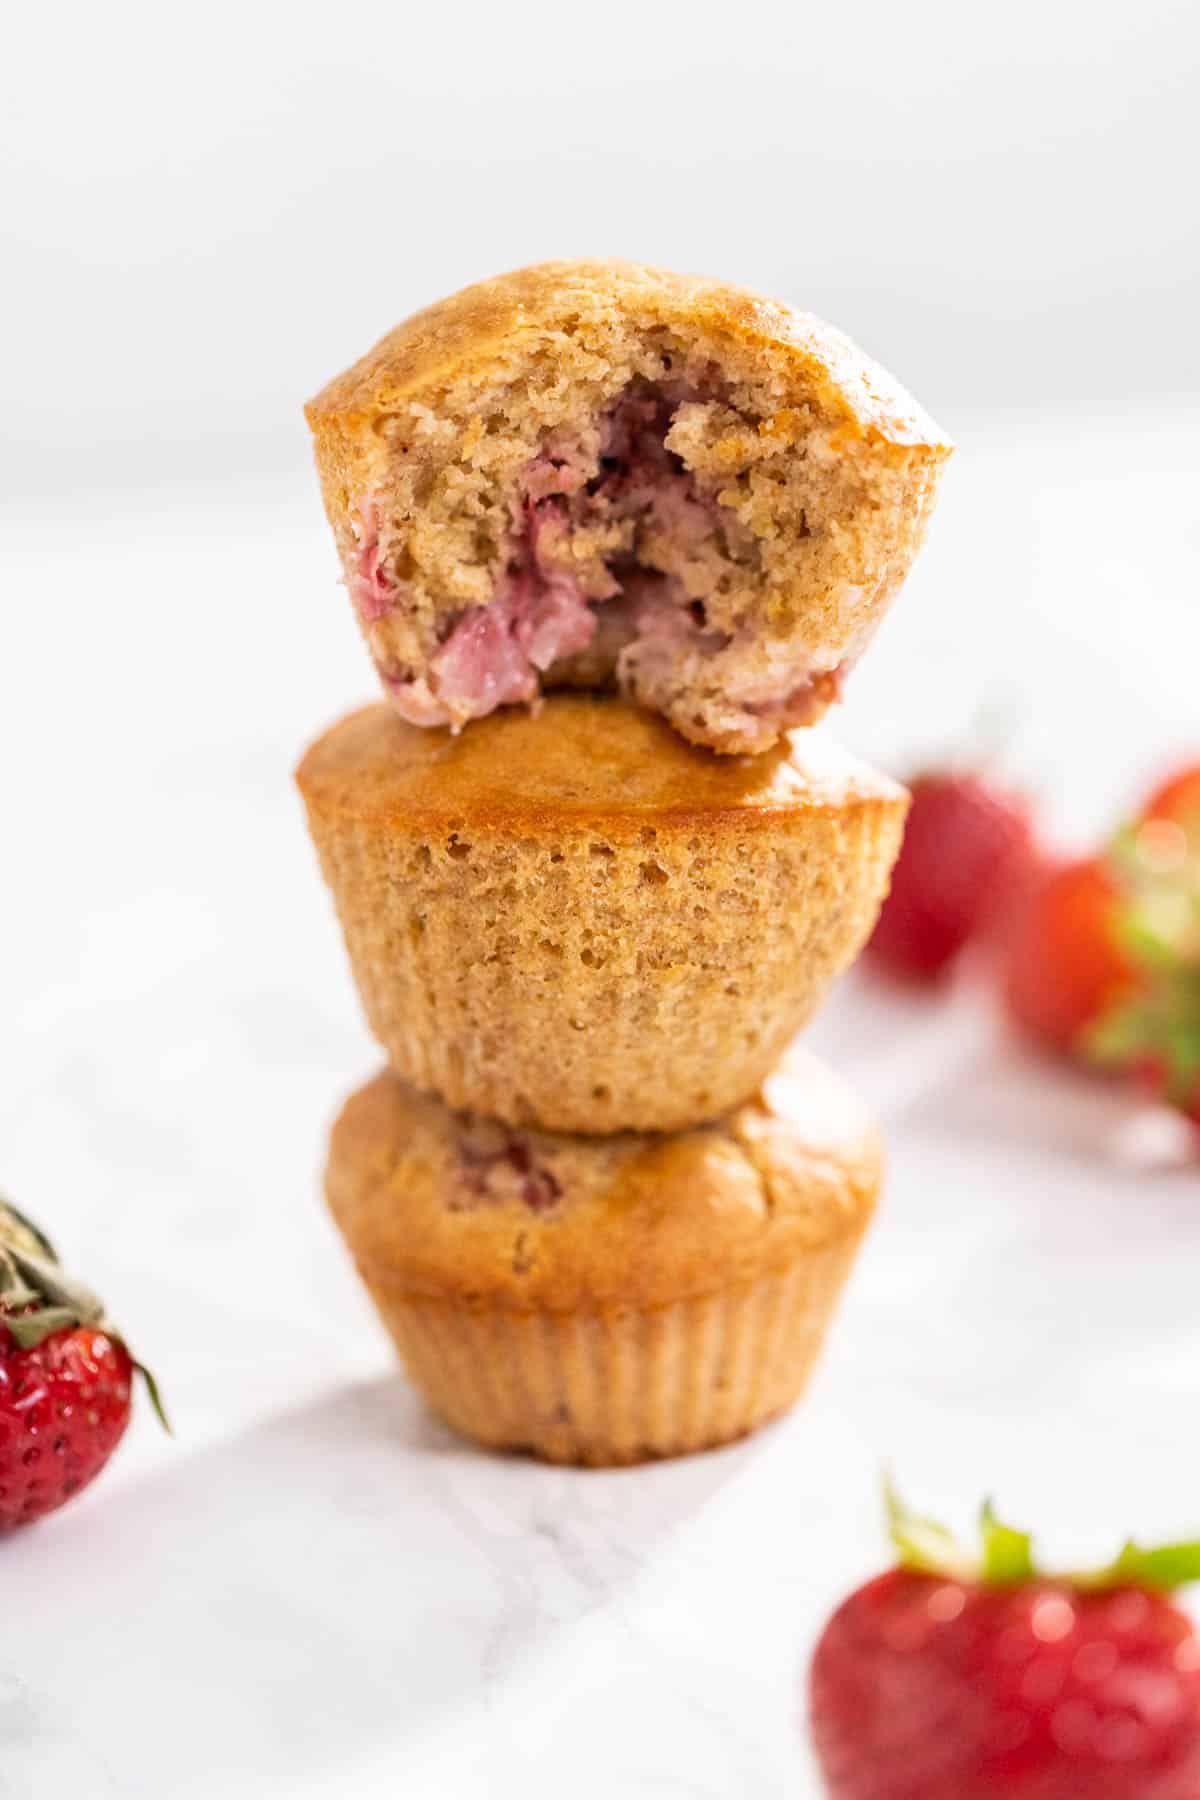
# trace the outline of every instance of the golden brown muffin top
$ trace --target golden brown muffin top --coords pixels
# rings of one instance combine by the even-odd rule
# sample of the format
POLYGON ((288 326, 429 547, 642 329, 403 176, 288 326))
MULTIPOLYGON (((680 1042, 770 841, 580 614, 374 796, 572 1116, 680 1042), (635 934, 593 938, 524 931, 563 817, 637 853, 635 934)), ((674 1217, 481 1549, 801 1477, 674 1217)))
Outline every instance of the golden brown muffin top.
POLYGON ((314 432, 337 420, 344 426, 363 423, 472 373, 485 382, 548 334, 583 332, 623 316, 647 331, 662 327, 759 352, 791 391, 781 392, 781 406, 816 403, 827 414, 843 419, 854 434, 906 448, 921 445, 948 452, 950 440, 900 384, 839 331, 817 317, 735 285, 616 259, 549 261, 476 283, 414 314, 386 335, 370 352, 324 387, 305 409, 314 432))
POLYGON ((457 1114, 385 1072, 349 1098, 333 1130, 325 1185, 330 1208, 366 1280, 405 1292, 560 1309, 597 1304, 664 1305, 757 1278, 862 1229, 875 1203, 881 1176, 880 1146, 874 1127, 853 1092, 807 1052, 794 1050, 750 1103, 712 1125, 663 1136, 627 1133, 595 1139, 507 1129, 491 1121, 457 1114))
POLYGON ((858 761, 817 730, 797 730, 767 753, 721 757, 685 742, 664 720, 616 697, 563 691, 545 698, 536 717, 523 709, 505 709, 473 723, 459 735, 408 725, 382 703, 366 707, 333 726, 307 750, 296 775, 308 806, 370 821, 414 826, 464 823, 526 829, 616 820, 709 824, 725 816, 743 825, 785 814, 904 802, 904 792, 897 784, 858 761))

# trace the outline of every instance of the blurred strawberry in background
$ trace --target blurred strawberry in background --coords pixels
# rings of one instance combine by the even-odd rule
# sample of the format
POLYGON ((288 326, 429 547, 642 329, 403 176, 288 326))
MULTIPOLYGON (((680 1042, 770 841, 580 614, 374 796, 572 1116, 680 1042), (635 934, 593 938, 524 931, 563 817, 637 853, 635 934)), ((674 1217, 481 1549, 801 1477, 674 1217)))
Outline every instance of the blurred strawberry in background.
POLYGON ((1119 832, 1111 845, 1107 863, 1119 892, 1115 930, 1133 974, 1125 991, 1113 995, 1085 1031, 1080 1044, 1084 1057, 1097 1065, 1133 1075, 1158 1096, 1200 1126, 1200 768, 1184 769, 1154 793, 1140 817, 1119 832))
POLYGON ((1004 947, 1003 992, 1012 1019, 1029 1035, 1049 1049, 1078 1054, 1083 1036, 1105 1009, 1127 991, 1133 976, 1119 928, 1120 892, 1102 857, 1057 861, 1047 860, 1020 910, 1004 947))
POLYGON ((1026 803, 975 774, 947 772, 919 775, 909 783, 912 798, 901 851, 892 876, 891 889, 867 949, 869 958, 890 973, 917 982, 934 982, 948 972, 967 945, 999 914, 1015 889, 1022 886, 1035 851, 1030 816, 1026 803))
POLYGON ((931 986, 944 980, 972 944, 983 950, 1012 1022, 1033 1043, 1096 1070, 1124 1076, 1200 1125, 1200 765, 1189 763, 1157 787, 1139 813, 1093 855, 1069 858, 1040 843, 1030 805, 979 774, 925 774, 911 782, 913 802, 890 893, 868 947, 868 961, 891 974, 931 986))
POLYGON ((1143 819, 1149 821, 1164 821, 1180 825, 1194 847, 1200 846, 1200 765, 1190 765, 1177 772, 1155 791, 1144 810, 1143 819))

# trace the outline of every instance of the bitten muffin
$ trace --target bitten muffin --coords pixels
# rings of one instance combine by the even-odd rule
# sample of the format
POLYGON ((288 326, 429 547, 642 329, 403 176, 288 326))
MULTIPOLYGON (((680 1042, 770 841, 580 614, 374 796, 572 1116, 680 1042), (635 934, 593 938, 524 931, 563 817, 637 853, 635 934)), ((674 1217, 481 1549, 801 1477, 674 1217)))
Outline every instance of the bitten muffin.
POLYGON ((386 1073, 352 1096, 333 1130, 326 1180, 328 1203, 378 1310, 418 1389, 450 1425, 492 1447, 527 1450, 557 1462, 610 1464, 700 1450, 740 1436, 793 1403, 805 1386, 876 1198, 881 1173, 878 1140, 858 1101, 821 1064, 797 1050, 751 1103, 711 1126, 665 1137, 625 1134, 599 1140, 512 1131, 492 1121, 454 1113, 386 1073))
POLYGON ((613 260, 547 263, 477 284, 409 318, 308 405, 320 479, 350 593, 387 694, 405 720, 454 727, 557 685, 610 685, 664 715, 690 740, 727 752, 758 751, 825 710, 901 584, 920 545, 950 442, 898 383, 825 322, 734 286, 613 260))
POLYGON ((305 755, 297 775, 324 875, 332 889, 367 1018, 398 1073, 457 1107, 558 1131, 670 1130, 724 1113, 752 1094, 864 941, 874 922, 898 848, 907 801, 905 791, 807 731, 759 757, 719 758, 687 744, 660 720, 614 697, 564 692, 547 699, 538 718, 510 708, 458 736, 411 727, 382 704, 357 712, 325 734, 305 755))

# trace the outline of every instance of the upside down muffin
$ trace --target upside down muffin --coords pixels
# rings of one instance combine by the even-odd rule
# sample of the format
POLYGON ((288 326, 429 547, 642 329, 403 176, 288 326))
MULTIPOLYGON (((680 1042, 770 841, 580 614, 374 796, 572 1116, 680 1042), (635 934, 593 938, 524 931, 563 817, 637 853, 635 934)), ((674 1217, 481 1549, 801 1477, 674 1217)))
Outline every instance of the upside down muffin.
POLYGON ((398 1074, 452 1106, 557 1131, 670 1130, 723 1114, 753 1093, 871 931, 900 842, 907 801, 905 790, 845 754, 818 732, 798 731, 761 756, 716 757, 687 743, 658 718, 614 696, 563 692, 549 697, 536 719, 523 710, 501 710, 461 735, 412 727, 381 703, 349 716, 310 747, 296 775, 323 870, 332 890, 367 1019, 398 1074))
POLYGON ((898 383, 825 322, 737 287, 614 260, 545 263, 475 285, 409 318, 308 404, 322 490, 350 594, 386 692, 400 716, 417 725, 454 727, 557 686, 615 686, 666 717, 690 740, 727 752, 756 752, 825 711, 902 583, 920 546, 950 442, 898 383))
POLYGON ((593 1140, 523 1131, 452 1111, 385 1072, 350 1098, 333 1130, 326 1176, 328 1205, 417 1389, 452 1426, 492 1447, 523 1449, 557 1462, 608 1464, 697 1451, 738 1437, 792 1404, 806 1384, 878 1194, 881 1155, 873 1127, 851 1092, 810 1055, 794 1051, 751 1102, 713 1125, 666 1137, 626 1134, 593 1140))

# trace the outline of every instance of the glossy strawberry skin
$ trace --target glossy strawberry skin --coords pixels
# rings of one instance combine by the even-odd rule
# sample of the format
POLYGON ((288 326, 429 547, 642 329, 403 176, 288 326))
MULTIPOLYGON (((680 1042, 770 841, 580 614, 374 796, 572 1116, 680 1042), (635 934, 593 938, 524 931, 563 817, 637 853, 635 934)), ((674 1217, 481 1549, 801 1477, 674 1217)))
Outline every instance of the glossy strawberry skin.
POLYGON ((928 775, 911 782, 911 804, 900 854, 893 872, 891 888, 866 951, 871 960, 895 974, 914 981, 931 982, 939 978, 1000 908, 1032 856, 1032 834, 1028 813, 1016 800, 972 775, 928 775))
POLYGON ((810 1705, 813 1736, 830 1800, 1195 1800, 1200 1793, 1200 1645, 1186 1616, 1162 1596, 1126 1586, 1086 1594, 1049 1580, 999 1589, 896 1569, 861 1588, 838 1609, 820 1640, 811 1671, 810 1705))
POLYGON ((34 1521, 66 1502, 98 1474, 123 1436, 130 1416, 133 1364, 124 1343, 100 1330, 82 1326, 60 1329, 32 1348, 20 1348, 0 1317, 0 1533, 34 1521))

